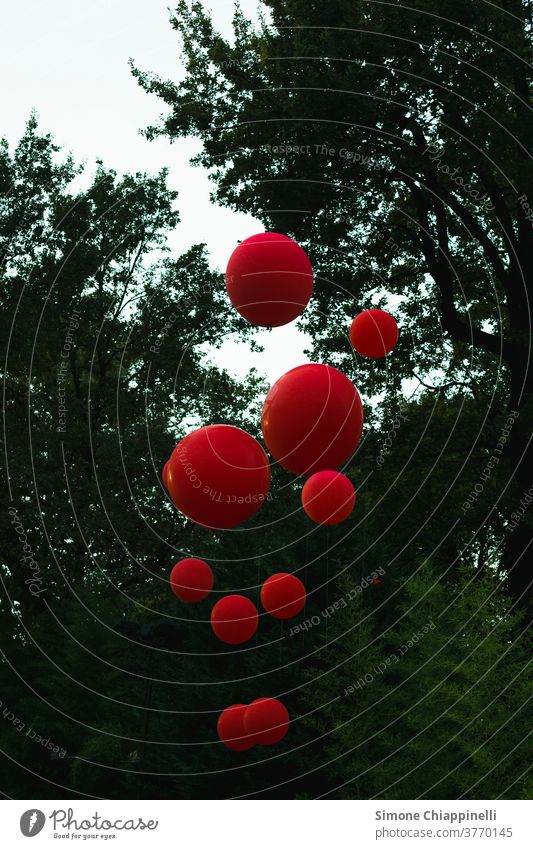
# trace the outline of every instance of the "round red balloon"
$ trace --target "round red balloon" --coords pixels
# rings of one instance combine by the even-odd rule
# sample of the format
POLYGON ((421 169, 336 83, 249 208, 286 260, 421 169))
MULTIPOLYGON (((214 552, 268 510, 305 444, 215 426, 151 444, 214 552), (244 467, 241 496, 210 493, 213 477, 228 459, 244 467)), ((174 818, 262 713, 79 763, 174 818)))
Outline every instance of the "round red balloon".
POLYGON ((341 465, 351 457, 361 437, 363 424, 363 410, 359 393, 351 381, 338 370, 330 366, 318 364, 308 364, 293 369, 282 376, 271 388, 265 400, 262 415, 262 430, 265 442, 270 452, 279 464, 289 471, 299 474, 311 474, 319 470, 335 468, 341 465))
POLYGON ((304 584, 294 575, 286 573, 278 573, 268 578, 263 584, 260 595, 262 604, 266 611, 276 618, 284 620, 295 616, 303 609, 306 599, 306 592, 304 584))
POLYGON ((254 325, 273 327, 284 325, 294 320, 303 312, 309 301, 313 290, 313 270, 305 251, 293 240, 282 234, 267 232, 250 237, 241 242, 231 255, 226 272, 226 286, 229 297, 233 305, 241 315, 254 325))
POLYGON ((392 315, 382 309, 370 309, 362 312, 353 320, 350 331, 350 341, 355 350, 363 356, 374 358, 384 357, 393 350, 398 339, 398 326, 392 315))
POLYGON ((302 490, 302 505, 307 515, 316 523, 322 525, 336 525, 348 518, 354 508, 356 495, 354 487, 350 480, 340 472, 326 470, 313 474, 306 482, 302 490))
POLYGON ((164 486, 168 489, 167 477, 167 473, 169 465, 169 461, 167 461, 164 466, 162 472, 162 479, 164 486))
POLYGON ((222 641, 233 645, 245 642, 255 634, 258 626, 258 610, 251 600, 241 595, 229 595, 217 602, 211 611, 211 626, 216 636, 222 641))
POLYGON ((253 736, 255 742, 261 745, 272 745, 280 741, 287 733, 290 722, 288 711, 280 701, 272 698, 261 698, 251 703, 244 714, 244 726, 247 733, 253 736))
POLYGON ((246 704, 235 704, 225 709, 220 715, 217 724, 217 731, 220 739, 226 747, 234 751, 244 751, 250 749, 254 744, 254 740, 246 731, 244 725, 244 714, 248 707, 246 704))
POLYGON ((177 508, 191 520, 205 527, 223 529, 234 527, 256 513, 267 496, 270 483, 270 470, 268 458, 259 443, 245 431, 229 425, 211 425, 192 432, 177 445, 170 458, 166 474, 169 494, 177 508))
POLYGON ((170 579, 171 588, 175 595, 182 601, 190 603, 194 603, 204 600, 210 593, 214 583, 214 578, 212 570, 206 562, 197 558, 187 558, 176 563, 171 572, 170 579))

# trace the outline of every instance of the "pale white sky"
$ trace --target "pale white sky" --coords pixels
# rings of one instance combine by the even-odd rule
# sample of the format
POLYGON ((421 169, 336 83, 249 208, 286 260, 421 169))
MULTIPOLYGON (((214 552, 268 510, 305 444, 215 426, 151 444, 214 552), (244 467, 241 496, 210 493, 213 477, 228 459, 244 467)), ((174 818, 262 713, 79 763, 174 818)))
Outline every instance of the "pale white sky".
MULTIPOLYGON (((3 0, 0 34, 0 74, 4 84, 0 91, 0 134, 13 143, 20 137, 32 107, 38 111, 41 129, 54 133, 57 141, 91 169, 97 157, 119 172, 140 170, 155 171, 166 165, 170 170, 169 184, 180 192, 178 203, 182 221, 169 243, 179 253, 195 242, 207 242, 213 266, 223 270, 236 242, 264 228, 252 218, 209 203, 210 185, 204 170, 190 167, 188 159, 200 146, 194 139, 170 144, 162 138, 148 143, 138 131, 154 121, 164 110, 164 104, 143 92, 131 75, 127 61, 131 57, 139 67, 176 80, 180 70, 177 36, 168 23, 168 0, 94 0, 90 3, 72 0, 23 0, 17 4, 3 0)), ((303 352, 308 340, 291 325, 259 336, 265 346, 265 354, 252 354, 230 339, 216 355, 217 362, 237 374, 244 374, 252 363, 273 380, 289 369, 306 361, 303 352)), ((233 0, 201 0, 212 11, 217 28, 229 37, 234 6, 233 0)), ((240 0, 242 9, 253 18, 257 8, 257 0, 240 0)))

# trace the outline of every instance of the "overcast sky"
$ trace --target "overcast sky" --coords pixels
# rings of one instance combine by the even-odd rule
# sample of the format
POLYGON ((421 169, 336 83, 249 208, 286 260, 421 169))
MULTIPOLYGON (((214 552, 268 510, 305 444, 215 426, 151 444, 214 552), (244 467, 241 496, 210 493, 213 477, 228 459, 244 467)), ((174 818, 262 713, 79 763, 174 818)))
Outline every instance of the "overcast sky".
MULTIPOLYGON (((0 90, 1 132, 13 144, 20 136, 32 108, 37 110, 42 130, 52 132, 58 142, 73 153, 77 161, 85 161, 90 171, 97 157, 120 172, 141 170, 156 171, 166 165, 170 170, 169 184, 180 192, 178 203, 182 221, 169 243, 179 253, 195 242, 207 242, 213 266, 223 270, 236 242, 264 228, 252 218, 211 204, 209 200, 210 185, 204 170, 190 167, 188 160, 200 146, 198 141, 186 140, 170 145, 164 138, 149 143, 138 132, 152 122, 164 111, 164 104, 143 92, 131 75, 127 61, 131 57, 139 67, 176 80, 181 70, 177 35, 169 26, 166 0, 94 0, 90 3, 72 0, 22 0, 18 3, 3 3, 0 36, 0 72, 4 84, 0 90)), ((291 325, 260 336, 266 347, 265 354, 243 356, 242 346, 228 339, 216 361, 236 374, 243 374, 251 362, 273 380, 290 368, 306 361, 302 353, 307 339, 291 325)), ((201 0, 212 11, 217 29, 230 36, 234 0, 201 0)), ((253 18, 257 8, 257 0, 240 0, 241 8, 253 18)))

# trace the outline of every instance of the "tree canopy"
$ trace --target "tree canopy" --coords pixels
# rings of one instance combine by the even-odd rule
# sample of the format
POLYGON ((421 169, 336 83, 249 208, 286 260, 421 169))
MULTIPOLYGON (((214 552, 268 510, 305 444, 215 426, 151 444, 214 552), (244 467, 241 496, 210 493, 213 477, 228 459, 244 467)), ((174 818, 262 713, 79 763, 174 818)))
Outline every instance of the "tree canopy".
MULTIPOLYGON (((268 228, 295 235, 307 244, 318 272, 316 296, 302 324, 313 336, 315 353, 349 368, 351 360, 344 327, 356 308, 391 302, 402 323, 403 339, 397 356, 384 372, 357 362, 357 379, 365 389, 399 391, 402 380, 434 377, 448 397, 474 397, 488 420, 508 409, 520 412, 508 448, 515 478, 508 513, 533 484, 533 462, 530 448, 533 381, 530 364, 532 221, 527 209, 533 198, 531 83, 531 3, 520 0, 493 3, 438 0, 411 3, 340 0, 336 3, 268 1, 260 4, 265 16, 255 25, 236 9, 232 42, 217 33, 201 3, 181 1, 170 20, 180 39, 187 73, 177 84, 140 69, 133 70, 143 87, 166 103, 167 111, 159 125, 149 128, 148 135, 195 136, 203 143, 196 161, 211 170, 216 201, 258 216, 268 228)), ((501 564, 517 597, 531 596, 531 517, 511 535, 501 564)))
POLYGON ((148 71, 133 69, 142 86, 165 101, 167 112, 148 135, 197 136, 203 144, 196 161, 212 171, 213 201, 256 215, 266 226, 294 236, 306 247, 316 270, 315 294, 299 325, 312 335, 312 357, 342 368, 362 391, 366 420, 362 443, 344 470, 357 486, 357 508, 343 525, 314 527, 299 508, 301 481, 273 464, 271 494, 257 515, 233 532, 211 532, 188 521, 173 507, 161 482, 161 468, 179 438, 195 426, 227 421, 259 437, 260 408, 268 386, 255 370, 240 381, 206 355, 206 342, 233 333, 253 346, 255 333, 229 306, 222 273, 212 267, 202 242, 176 257, 168 247, 168 236, 180 224, 166 172, 123 174, 101 163, 88 175, 32 117, 17 145, 0 142, 0 285, 3 361, 5 470, 2 497, 0 750, 9 781, 3 792, 15 798, 530 798, 530 653, 528 649, 531 519, 524 496, 531 486, 530 258, 531 252, 530 4, 519 2, 390 2, 267 0, 258 24, 236 11, 231 43, 219 36, 200 3, 180 2, 171 16, 187 70, 179 82, 159 80, 148 71), (307 603, 300 616, 284 623, 262 614, 258 635, 240 651, 217 642, 209 626, 210 606, 223 593, 242 592, 258 604, 261 582, 278 571, 294 572, 306 583, 307 603), (230 753, 216 737, 216 719, 223 708, 265 695, 282 698, 291 716, 290 734, 275 748, 230 753), (400 320, 400 341, 392 356, 381 362, 355 357, 347 340, 348 322, 361 308, 387 305, 400 320), (214 596, 196 606, 182 606, 168 589, 168 575, 175 561, 184 555, 204 557, 215 570, 214 596))

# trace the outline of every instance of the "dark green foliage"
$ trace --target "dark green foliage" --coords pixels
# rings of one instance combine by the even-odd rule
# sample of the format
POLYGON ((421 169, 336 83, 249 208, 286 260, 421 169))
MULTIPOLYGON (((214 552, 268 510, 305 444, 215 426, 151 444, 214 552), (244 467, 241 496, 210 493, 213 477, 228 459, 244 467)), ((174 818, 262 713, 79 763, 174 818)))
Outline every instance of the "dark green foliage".
POLYGON ((314 680, 312 703, 324 706, 306 720, 315 733, 325 735, 322 744, 328 756, 321 771, 322 794, 348 798, 491 798, 500 794, 513 798, 526 792, 521 772, 532 751, 526 728, 531 698, 528 654, 524 649, 524 622, 514 614, 498 579, 489 571, 473 578, 470 570, 463 570, 456 581, 442 581, 428 563, 420 563, 403 589, 396 619, 381 631, 374 627, 375 611, 359 597, 359 603, 340 610, 332 622, 337 639, 324 656, 330 672, 314 680))
MULTIPOLYGON (((314 354, 349 369, 352 361, 345 331, 346 323, 361 308, 391 302, 402 326, 401 342, 386 368, 357 360, 357 380, 367 393, 400 393, 403 378, 441 385, 447 397, 473 398, 489 419, 509 409, 521 412, 506 449, 515 473, 504 502, 508 514, 533 484, 533 455, 529 440, 533 407, 533 375, 530 356, 533 230, 527 207, 533 208, 531 77, 531 3, 520 0, 490 4, 477 0, 422 0, 413 3, 342 0, 338 2, 264 0, 265 21, 255 26, 236 11, 232 44, 218 34, 200 3, 180 0, 171 21, 181 40, 188 73, 177 85, 135 68, 140 84, 169 107, 161 125, 149 129, 148 135, 197 136, 203 144, 197 161, 213 170, 215 200, 257 216, 269 228, 293 234, 308 246, 318 275, 315 296, 301 324, 313 335, 314 354)), ((530 597, 532 524, 530 515, 508 539, 501 565, 517 598, 530 597)), ((478 432, 465 425, 472 439, 478 432)))
POLYGON ((529 281, 532 240, 517 195, 533 196, 529 158, 531 128, 524 60, 531 56, 525 3, 395 3, 269 1, 263 5, 271 21, 255 28, 237 12, 233 46, 216 35, 200 4, 179 3, 171 22, 181 37, 188 72, 179 86, 136 72, 142 83, 170 106, 167 119, 150 134, 197 135, 203 143, 198 162, 213 168, 215 198, 305 242, 318 272, 315 297, 301 324, 313 334, 313 356, 343 367, 365 395, 365 437, 347 471, 357 486, 357 508, 346 524, 330 529, 312 527, 299 508, 301 481, 274 467, 271 498, 253 519, 231 533, 214 534, 185 521, 170 505, 160 481, 161 468, 177 439, 194 425, 226 420, 259 436, 260 403, 267 387, 257 373, 240 383, 205 359, 205 345, 236 331, 253 344, 253 333, 228 306, 221 275, 212 271, 202 244, 175 258, 166 250, 166 236, 179 223, 165 175, 118 175, 101 164, 89 182, 32 119, 15 151, 0 145, 0 242, 6 474, 2 489, 2 593, 0 742, 6 794, 15 798, 99 797, 122 798, 528 798, 530 684, 523 549, 530 537, 530 516, 509 532, 509 515, 529 480, 528 461, 515 468, 529 430, 530 378, 523 355, 528 342, 521 273, 529 281), (239 590, 258 602, 260 584, 273 571, 296 571, 308 588, 306 611, 286 624, 261 615, 259 634, 240 651, 217 642, 208 624, 213 599, 185 608, 169 594, 169 567, 187 553, 204 557, 214 566, 217 593, 239 590), (263 695, 280 696, 292 715, 291 731, 278 746, 239 754, 224 749, 216 738, 216 718, 223 707, 263 695), (360 307, 389 301, 403 323, 400 344, 386 363, 354 360, 345 339, 346 322, 360 307), (471 180, 470 195, 453 176, 454 169, 471 180), (508 425, 508 406, 520 414, 508 425))

